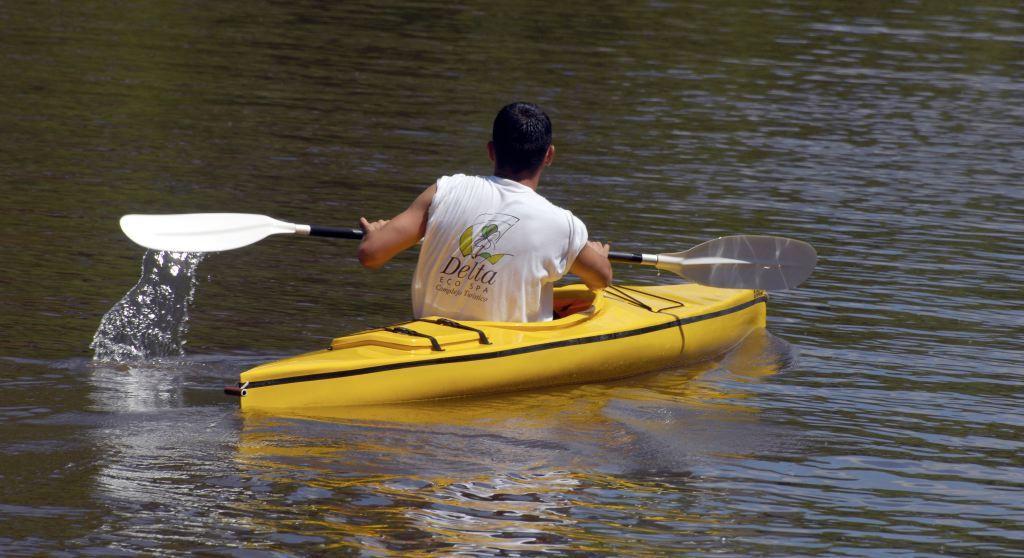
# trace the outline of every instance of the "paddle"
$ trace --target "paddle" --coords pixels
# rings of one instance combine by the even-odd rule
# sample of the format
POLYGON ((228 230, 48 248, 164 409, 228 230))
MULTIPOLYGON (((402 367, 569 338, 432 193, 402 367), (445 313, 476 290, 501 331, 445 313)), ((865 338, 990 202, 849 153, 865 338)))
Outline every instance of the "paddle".
MULTIPOLYGON (((679 275, 694 282, 714 287, 768 290, 784 290, 796 287, 811 274, 817 259, 815 249, 805 242, 781 237, 738 235, 711 240, 683 252, 656 255, 635 253, 611 252, 608 260, 652 266, 679 275)), ((338 238, 361 239, 364 233, 359 228, 336 228, 288 223, 264 215, 229 213, 202 213, 170 215, 124 215, 120 221, 121 229, 134 242, 149 249, 180 252, 207 252, 231 250, 249 245, 275 234, 289 234, 338 238)))
POLYGON ((747 235, 735 235, 710 240, 683 252, 654 255, 634 253, 610 252, 608 258, 614 262, 627 262, 653 266, 662 270, 671 272, 697 283, 714 287, 774 291, 791 289, 796 287, 810 275, 816 265, 817 253, 811 245, 801 241, 782 237, 747 235))
POLYGON ((230 250, 253 244, 273 234, 289 234, 356 239, 362 239, 363 233, 361 229, 347 229, 295 224, 280 221, 265 215, 232 213, 196 213, 192 214, 158 215, 125 215, 120 220, 121 229, 132 241, 146 248, 164 251, 189 252, 210 252, 230 250))

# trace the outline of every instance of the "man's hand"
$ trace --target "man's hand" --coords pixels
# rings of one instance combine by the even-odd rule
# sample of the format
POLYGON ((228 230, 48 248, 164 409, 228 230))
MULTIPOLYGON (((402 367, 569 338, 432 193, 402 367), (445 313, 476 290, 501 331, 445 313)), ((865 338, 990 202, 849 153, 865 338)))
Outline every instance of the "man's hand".
POLYGON ((389 220, 378 220, 371 223, 364 217, 360 217, 360 226, 364 233, 364 237, 369 235, 371 233, 382 229, 386 225, 388 224, 389 220))
POLYGON ((592 248, 599 252, 601 256, 607 258, 610 251, 610 245, 606 243, 602 243, 595 241, 588 241, 587 244, 592 248))
MULTIPOLYGON (((378 269, 388 260, 371 257, 371 253, 366 248, 378 244, 377 233, 385 229, 390 220, 378 220, 371 222, 364 217, 360 217, 359 225, 364 234, 357 253, 361 263, 366 267, 370 269, 378 269)), ((386 234, 381 236, 387 236, 386 234)))
POLYGON ((588 241, 580 252, 569 272, 579 276, 591 290, 600 290, 610 285, 613 278, 613 272, 608 257, 610 245, 594 241, 588 241))

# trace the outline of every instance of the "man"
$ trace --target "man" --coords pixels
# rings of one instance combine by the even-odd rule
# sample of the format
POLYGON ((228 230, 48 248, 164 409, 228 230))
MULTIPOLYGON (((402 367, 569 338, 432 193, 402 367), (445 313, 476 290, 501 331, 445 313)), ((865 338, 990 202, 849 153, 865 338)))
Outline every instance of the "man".
POLYGON ((552 284, 568 272, 578 275, 592 291, 606 288, 613 280, 607 245, 588 241, 586 226, 570 212, 555 206, 536 192, 543 170, 552 163, 555 153, 550 119, 538 106, 528 103, 513 103, 502 108, 495 118, 487 153, 494 164, 494 177, 456 175, 443 177, 419 195, 405 211, 389 221, 359 221, 365 234, 358 251, 359 261, 366 267, 375 270, 402 251, 423 240, 412 288, 414 316, 438 315, 454 319, 525 322, 552 320, 552 284))

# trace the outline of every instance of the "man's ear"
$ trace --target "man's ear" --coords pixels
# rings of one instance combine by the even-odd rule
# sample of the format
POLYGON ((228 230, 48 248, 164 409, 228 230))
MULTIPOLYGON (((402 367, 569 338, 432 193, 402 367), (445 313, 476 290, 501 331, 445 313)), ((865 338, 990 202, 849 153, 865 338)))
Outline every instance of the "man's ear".
POLYGON ((550 166, 554 160, 556 150, 553 144, 549 146, 544 159, 544 166, 550 166))
POLYGON ((496 158, 494 145, 493 141, 489 141, 487 144, 488 155, 491 162, 494 163, 496 162, 496 158))

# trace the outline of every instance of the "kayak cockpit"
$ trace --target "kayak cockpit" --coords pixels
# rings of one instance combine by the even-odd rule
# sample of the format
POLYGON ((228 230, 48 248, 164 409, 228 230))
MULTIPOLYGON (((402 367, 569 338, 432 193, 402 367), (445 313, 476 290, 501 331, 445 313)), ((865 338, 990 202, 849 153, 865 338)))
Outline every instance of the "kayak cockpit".
POLYGON ((329 350, 338 350, 371 346, 418 353, 438 352, 471 348, 481 345, 491 345, 492 341, 485 330, 495 327, 508 326, 527 326, 531 328, 564 327, 578 324, 592 318, 603 301, 601 293, 595 293, 584 287, 574 286, 557 290, 553 303, 554 317, 553 321, 527 324, 474 321, 457 321, 442 317, 427 317, 394 326, 375 329, 339 337, 332 340, 329 350))
POLYGON ((603 297, 603 293, 595 293, 587 289, 558 289, 555 294, 552 307, 553 309, 553 319, 557 321, 588 310, 595 306, 595 300, 599 300, 603 297))

